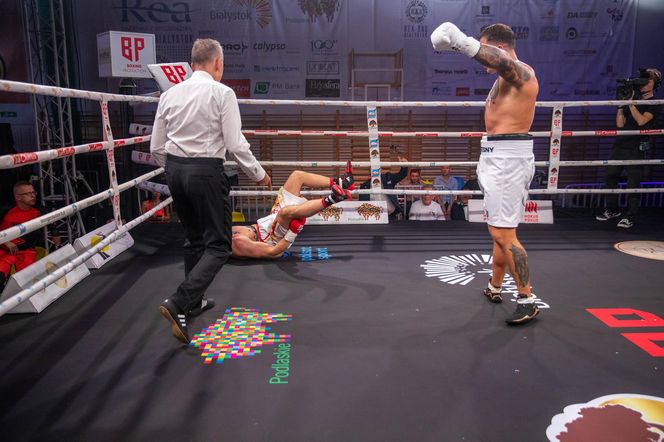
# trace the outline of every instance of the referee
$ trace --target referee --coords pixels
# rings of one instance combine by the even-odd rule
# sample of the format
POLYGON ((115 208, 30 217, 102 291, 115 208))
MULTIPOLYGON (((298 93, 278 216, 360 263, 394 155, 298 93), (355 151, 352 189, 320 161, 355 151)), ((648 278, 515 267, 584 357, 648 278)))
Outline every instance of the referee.
POLYGON ((229 199, 229 183, 223 172, 223 164, 227 151, 235 158, 242 169, 257 185, 271 187, 271 179, 252 154, 249 144, 241 132, 240 112, 234 90, 220 83, 223 73, 223 51, 219 42, 212 39, 199 39, 194 42, 192 50, 192 76, 163 93, 156 112, 150 148, 151 153, 158 164, 165 167, 167 181, 173 200, 175 210, 185 230, 186 238, 184 245, 185 278, 173 295, 161 304, 160 313, 170 322, 173 335, 184 344, 189 343, 187 319, 213 307, 214 301, 203 296, 218 272, 231 256, 231 236, 232 210, 229 199))

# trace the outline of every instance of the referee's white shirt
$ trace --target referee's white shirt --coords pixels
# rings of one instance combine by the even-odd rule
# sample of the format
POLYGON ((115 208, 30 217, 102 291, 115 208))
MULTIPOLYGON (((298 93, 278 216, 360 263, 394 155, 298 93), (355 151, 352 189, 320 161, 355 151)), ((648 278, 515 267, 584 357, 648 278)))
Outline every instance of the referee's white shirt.
POLYGON ((155 118, 150 147, 151 153, 157 163, 163 167, 166 160, 166 154, 182 157, 201 157, 225 159, 228 151, 250 179, 256 182, 264 178, 265 172, 250 150, 250 146, 241 131, 241 119, 237 99, 233 90, 224 84, 215 81, 208 72, 195 70, 190 78, 174 86, 161 95, 155 118))

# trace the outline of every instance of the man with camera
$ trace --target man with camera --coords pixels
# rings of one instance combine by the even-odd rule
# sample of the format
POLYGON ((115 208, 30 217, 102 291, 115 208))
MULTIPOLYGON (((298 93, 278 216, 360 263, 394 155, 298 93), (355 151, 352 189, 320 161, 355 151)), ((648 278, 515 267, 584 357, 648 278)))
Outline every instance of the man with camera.
MULTIPOLYGON (((616 115, 616 125, 619 130, 645 130, 654 128, 661 109, 660 105, 631 105, 618 107, 616 115)), ((622 84, 617 91, 617 98, 623 100, 630 100, 634 99, 649 100, 654 98, 654 91, 661 85, 662 75, 658 69, 641 69, 639 78, 619 80, 622 84)), ((603 213, 596 216, 597 221, 605 221, 616 218, 621 218, 616 226, 624 228, 631 228, 634 224, 638 210, 640 199, 640 194, 629 194, 627 211, 624 215, 618 210, 618 194, 608 194, 606 198, 606 208, 603 213)), ((651 146, 651 136, 618 136, 614 145, 610 160, 639 160, 644 158, 644 154, 651 146)), ((608 167, 605 182, 606 188, 616 189, 623 167, 627 173, 627 188, 639 188, 642 176, 642 165, 614 165, 608 167)))

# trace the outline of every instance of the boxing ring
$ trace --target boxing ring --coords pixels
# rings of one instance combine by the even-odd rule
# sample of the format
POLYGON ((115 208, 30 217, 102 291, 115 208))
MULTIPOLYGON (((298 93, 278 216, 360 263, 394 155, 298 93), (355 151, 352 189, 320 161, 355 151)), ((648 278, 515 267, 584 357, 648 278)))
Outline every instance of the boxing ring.
MULTIPOLYGON (((111 180, 108 190, 0 234, 3 243, 105 199, 111 200, 119 229, 70 263, 0 304, 0 329, 3 339, 1 421, 8 440, 542 440, 555 440, 563 432, 599 436, 602 428, 617 435, 612 423, 619 422, 625 431, 661 431, 664 399, 662 261, 627 255, 613 250, 622 241, 644 241, 643 252, 664 238, 659 217, 650 217, 628 232, 588 219, 558 217, 554 225, 520 225, 519 237, 528 251, 535 296, 543 314, 519 329, 505 327, 503 320, 512 309, 513 285, 506 278, 504 304, 489 304, 481 294, 491 267, 491 241, 483 223, 400 222, 386 225, 306 226, 285 258, 275 261, 233 261, 224 267, 207 293, 218 305, 190 322, 190 333, 225 334, 235 345, 231 351, 203 356, 200 348, 178 346, 156 307, 182 281, 182 228, 176 224, 141 224, 170 200, 123 224, 117 195, 164 172, 160 168, 122 184, 115 181, 113 150, 149 141, 149 136, 115 140, 108 127, 102 142, 0 158, 0 169, 105 149, 111 180), (5 315, 12 307, 43 289, 131 229, 137 243, 87 278, 38 315, 5 315), (642 416, 624 412, 625 407, 599 408, 595 415, 574 415, 570 409, 608 403, 636 407, 642 416), (249 347, 239 324, 252 324, 249 347)), ((535 165, 552 168, 633 164, 662 164, 664 160, 622 161, 559 161, 563 137, 626 135, 610 131, 566 132, 561 129, 564 106, 600 104, 585 103, 537 103, 541 107, 552 107, 552 130, 532 135, 551 138, 550 158, 535 165)), ((242 104, 367 106, 367 132, 317 131, 244 131, 255 136, 360 136, 378 140, 398 133, 378 131, 379 116, 370 112, 380 107, 425 106, 429 103, 370 103, 239 100, 242 104)), ((0 81, 0 88, 31 93, 49 93, 99 101, 105 123, 109 100, 155 99, 65 90, 0 81)), ((583 193, 661 193, 664 189, 557 189, 557 182, 547 182, 547 189, 531 190, 532 194, 583 193)), ((367 152, 368 161, 352 162, 357 167, 411 166, 474 165, 478 162, 385 162, 367 152)), ((344 161, 261 162, 264 167, 343 167, 344 161)), ((400 132, 398 136, 479 137, 482 133, 400 132)), ((473 194, 477 191, 411 191, 407 194, 473 194)), ((378 187, 354 193, 385 194, 399 192, 378 187)), ((430 103, 449 107, 461 103, 430 103)), ((270 196, 277 192, 246 192, 270 196)))

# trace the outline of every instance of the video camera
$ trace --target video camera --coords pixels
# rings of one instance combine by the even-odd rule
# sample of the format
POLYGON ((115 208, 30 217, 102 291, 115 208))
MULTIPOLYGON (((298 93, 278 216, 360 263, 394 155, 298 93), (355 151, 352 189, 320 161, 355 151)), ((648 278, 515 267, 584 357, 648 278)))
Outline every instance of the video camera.
POLYGON ((616 100, 629 100, 632 96, 632 90, 634 93, 634 97, 637 98, 639 94, 640 87, 648 83, 650 76, 647 69, 639 68, 639 76, 633 78, 617 79, 616 96, 616 100))

